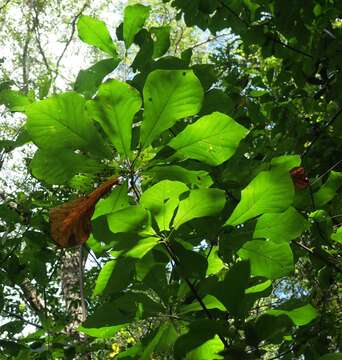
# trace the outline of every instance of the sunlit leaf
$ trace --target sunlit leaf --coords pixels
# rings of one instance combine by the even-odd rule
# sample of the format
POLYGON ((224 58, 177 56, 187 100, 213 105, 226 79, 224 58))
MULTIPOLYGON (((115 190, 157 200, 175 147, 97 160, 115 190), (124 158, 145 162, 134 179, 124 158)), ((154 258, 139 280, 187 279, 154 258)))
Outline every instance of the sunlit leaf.
POLYGON ((141 107, 141 98, 139 92, 127 84, 116 80, 111 80, 99 86, 100 87, 95 100, 89 104, 90 110, 93 117, 99 122, 118 152, 127 158, 129 158, 131 145, 133 117, 141 107))
POLYGON ((292 271, 294 266, 293 261, 293 255, 290 246, 286 243, 276 243, 269 241, 253 240, 245 243, 242 248, 238 251, 238 255, 243 259, 249 259, 251 264, 251 273, 255 276, 263 276, 272 279, 280 278, 280 277, 288 275, 292 271))
POLYGON ((80 39, 86 43, 94 46, 112 56, 116 57, 117 54, 116 47, 104 22, 89 16, 81 15, 77 23, 78 34, 80 39))
POLYGON ((215 111, 214 113, 204 116, 192 124, 187 126, 184 130, 169 142, 169 146, 176 150, 175 157, 181 157, 195 159, 211 165, 218 165, 227 160, 233 155, 239 143, 246 135, 248 130, 226 115, 215 111))
POLYGON ((173 222, 174 229, 178 229, 184 223, 193 219, 206 216, 210 216, 217 215, 223 208, 225 204, 225 196, 224 191, 218 189, 214 189, 202 189, 194 190, 190 191, 189 196, 180 202, 177 213, 173 222))
POLYGON ((123 34, 126 50, 130 47, 134 40, 135 35, 140 31, 149 15, 150 10, 150 6, 145 6, 141 4, 130 5, 125 7, 124 11, 123 34))
POLYGON ((288 172, 281 169, 276 168, 272 170, 260 172, 249 184, 246 188, 242 190, 240 201, 227 221, 225 225, 238 225, 252 218, 265 213, 275 213, 284 211, 291 205, 294 195, 294 189, 291 178, 288 172))
POLYGON ((203 96, 203 90, 199 81, 192 71, 188 70, 156 70, 148 75, 143 91, 144 101, 144 115, 141 127, 141 142, 143 146, 147 146, 161 133, 171 127, 179 120, 185 117, 195 115, 200 109, 203 96))

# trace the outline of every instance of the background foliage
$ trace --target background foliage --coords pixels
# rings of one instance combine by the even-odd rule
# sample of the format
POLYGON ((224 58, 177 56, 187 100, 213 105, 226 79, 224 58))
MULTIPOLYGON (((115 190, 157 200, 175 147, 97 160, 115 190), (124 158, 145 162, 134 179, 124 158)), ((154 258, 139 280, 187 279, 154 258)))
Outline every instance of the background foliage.
MULTIPOLYGON (((117 4, 121 16, 112 28, 114 8, 106 2, 76 4, 72 1, 25 2, 5 1, 1 7, 2 44, 10 38, 13 45, 0 64, 0 100, 2 115, 1 162, 3 178, 1 188, 1 308, 0 345, 3 359, 75 359, 79 358, 198 359, 340 359, 342 326, 341 301, 341 218, 342 210, 341 79, 342 5, 339 1, 227 0, 172 0, 117 4), (120 184, 98 202, 91 217, 92 231, 86 243, 78 247, 58 247, 50 230, 49 209, 93 191, 112 175, 119 176, 120 184), (76 73, 68 53, 88 61, 76 73), (21 10, 23 21, 18 24, 12 14, 21 10), (55 32, 62 20, 67 32, 55 32)), ((87 222, 81 208, 74 204, 66 217, 71 235, 65 238, 81 244, 78 235, 87 222)))

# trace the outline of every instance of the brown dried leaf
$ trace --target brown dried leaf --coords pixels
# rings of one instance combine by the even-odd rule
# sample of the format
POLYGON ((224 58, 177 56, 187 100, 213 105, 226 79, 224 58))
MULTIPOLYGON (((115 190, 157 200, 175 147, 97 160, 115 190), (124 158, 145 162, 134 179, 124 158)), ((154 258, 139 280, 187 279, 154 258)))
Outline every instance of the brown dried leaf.
POLYGON ((115 185, 119 183, 118 177, 112 177, 101 185, 95 190, 86 196, 77 199, 63 204, 57 207, 50 209, 50 217, 51 235, 58 245, 64 248, 73 247, 71 246, 81 245, 86 242, 92 230, 91 223, 91 216, 93 215, 97 201, 111 189, 115 185))

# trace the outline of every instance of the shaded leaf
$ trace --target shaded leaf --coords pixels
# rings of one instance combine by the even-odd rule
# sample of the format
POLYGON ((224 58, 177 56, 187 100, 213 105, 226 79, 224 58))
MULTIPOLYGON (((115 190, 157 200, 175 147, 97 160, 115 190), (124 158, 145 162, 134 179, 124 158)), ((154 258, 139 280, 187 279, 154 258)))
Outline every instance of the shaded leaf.
POLYGON ((169 225, 176 209, 179 203, 179 195, 187 191, 188 187, 184 184, 177 181, 163 180, 154 185, 145 191, 142 195, 140 201, 141 205, 150 211, 154 217, 158 225, 160 231, 169 230, 169 225))
POLYGON ((60 151, 38 150, 35 154, 30 164, 30 166, 33 176, 50 184, 64 184, 74 176, 79 173, 92 173, 99 172, 103 167, 100 163, 83 155, 74 153, 73 151, 65 149, 64 151, 60 151))
POLYGON ((118 65, 120 61, 118 58, 111 58, 109 59, 105 59, 98 62, 85 70, 80 70, 77 77, 76 81, 74 85, 74 90, 84 95, 85 97, 90 98, 96 93, 98 87, 101 83, 105 76, 111 73, 118 65))

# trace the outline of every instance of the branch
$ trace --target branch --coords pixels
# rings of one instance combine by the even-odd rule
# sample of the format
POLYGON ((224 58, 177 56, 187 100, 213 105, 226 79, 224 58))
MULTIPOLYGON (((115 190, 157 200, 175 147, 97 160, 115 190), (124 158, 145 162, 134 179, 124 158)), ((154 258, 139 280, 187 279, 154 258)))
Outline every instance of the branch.
POLYGON ((89 1, 87 0, 84 4, 81 9, 76 15, 73 19, 71 23, 71 32, 69 37, 61 54, 57 60, 56 65, 56 74, 54 78, 54 82, 55 81, 58 75, 58 72, 61 61, 63 58, 73 38, 74 34, 76 30, 76 23, 78 19, 82 14, 85 9, 89 6, 89 1))
MULTIPOLYGON (((273 35, 273 36, 270 35, 266 35, 267 38, 283 46, 288 49, 298 53, 304 56, 311 58, 313 58, 313 56, 299 49, 292 47, 292 46, 285 43, 278 39, 273 35)), ((219 2, 222 6, 223 7, 235 17, 243 24, 248 28, 250 27, 250 24, 245 20, 240 17, 238 13, 237 13, 227 5, 221 0, 219 0, 219 2)))
POLYGON ((0 12, 5 9, 10 2, 12 0, 9 0, 5 1, 5 2, 0 8, 0 12))
POLYGON ((32 322, 28 320, 27 320, 21 316, 17 314, 4 310, 1 312, 5 313, 6 316, 15 318, 20 320, 26 323, 27 324, 37 327, 36 328, 42 329, 44 328, 40 325, 32 322))
MULTIPOLYGON (((184 280, 187 284, 196 299, 199 303, 208 318, 208 319, 213 320, 213 317, 204 303, 198 293, 196 289, 188 278, 184 276, 182 276, 184 280)), ((177 256, 174 252, 170 244, 167 240, 163 240, 163 244, 170 257, 178 267, 182 265, 181 264, 177 256)), ((225 348, 228 348, 229 346, 225 338, 222 334, 218 334, 219 337, 225 348)))
POLYGON ((310 144, 302 154, 301 157, 302 158, 308 154, 312 147, 317 141, 325 130, 331 125, 332 125, 337 118, 342 114, 342 106, 331 119, 321 128, 319 132, 316 136, 311 142, 310 144))

